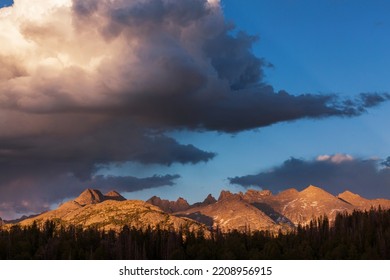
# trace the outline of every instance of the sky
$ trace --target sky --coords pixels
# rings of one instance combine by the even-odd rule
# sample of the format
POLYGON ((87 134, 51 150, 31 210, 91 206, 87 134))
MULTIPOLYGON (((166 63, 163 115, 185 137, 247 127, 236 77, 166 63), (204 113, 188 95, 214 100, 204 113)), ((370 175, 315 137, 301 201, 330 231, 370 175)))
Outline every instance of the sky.
POLYGON ((250 188, 271 190, 274 194, 291 187, 301 190, 311 184, 325 189, 334 195, 349 190, 368 198, 384 197, 390 199, 390 133, 385 123, 390 116, 390 39, 389 2, 385 1, 335 1, 189 0, 140 0, 132 1, 56 0, 16 1, 0 1, 0 78, 0 217, 9 219, 50 209, 62 202, 75 197, 86 188, 97 188, 104 192, 115 189, 130 199, 147 199, 154 195, 171 200, 183 197, 192 203, 202 200, 210 193, 217 197, 222 189, 237 192, 250 188))

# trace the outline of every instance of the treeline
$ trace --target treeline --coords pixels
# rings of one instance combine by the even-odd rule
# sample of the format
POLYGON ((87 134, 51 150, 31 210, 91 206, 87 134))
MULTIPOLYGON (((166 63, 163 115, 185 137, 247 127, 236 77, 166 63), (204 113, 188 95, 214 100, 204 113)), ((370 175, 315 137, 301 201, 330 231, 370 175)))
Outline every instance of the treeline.
POLYGON ((325 217, 314 220, 307 226, 299 226, 296 231, 286 234, 273 234, 265 231, 246 233, 232 231, 228 233, 223 233, 217 230, 206 236, 202 231, 194 232, 184 229, 178 232, 159 229, 140 230, 126 226, 119 232, 98 230, 93 228, 84 229, 80 227, 71 226, 65 227, 59 225, 52 221, 47 221, 41 228, 34 224, 27 227, 13 226, 8 230, 0 230, 0 259, 143 259, 390 259, 390 210, 372 210, 363 212, 356 211, 350 214, 339 214, 336 218, 334 224, 330 225, 329 220, 325 217))

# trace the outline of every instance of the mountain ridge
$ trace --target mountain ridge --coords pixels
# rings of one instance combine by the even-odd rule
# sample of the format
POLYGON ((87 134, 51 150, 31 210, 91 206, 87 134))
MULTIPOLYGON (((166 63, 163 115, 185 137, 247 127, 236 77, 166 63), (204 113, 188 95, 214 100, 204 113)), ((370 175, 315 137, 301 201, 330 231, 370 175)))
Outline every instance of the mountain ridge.
MULTIPOLYGON (((134 226, 141 229, 148 227, 172 228, 178 230, 182 227, 191 227, 195 229, 218 229, 225 232, 235 230, 242 231, 267 230, 272 232, 287 231, 293 230, 299 224, 304 225, 309 223, 314 218, 326 215, 332 223, 338 213, 350 213, 355 210, 368 210, 372 207, 390 209, 390 200, 384 199, 366 199, 357 194, 347 191, 335 196, 318 187, 311 185, 300 191, 291 188, 273 195, 272 191, 249 189, 245 192, 233 193, 229 191, 222 190, 217 200, 210 194, 202 201, 190 205, 184 198, 180 197, 175 201, 171 201, 154 196, 146 201, 136 200, 128 200, 114 190, 105 194, 95 189, 86 189, 76 198, 62 204, 56 209, 21 220, 14 220, 21 225, 28 225, 36 221, 42 223, 47 220, 57 220, 64 224, 73 224, 85 227, 93 226, 105 229, 112 229, 116 230, 125 225, 134 226)), ((4 223, 1 219, 0 223, 4 223)))

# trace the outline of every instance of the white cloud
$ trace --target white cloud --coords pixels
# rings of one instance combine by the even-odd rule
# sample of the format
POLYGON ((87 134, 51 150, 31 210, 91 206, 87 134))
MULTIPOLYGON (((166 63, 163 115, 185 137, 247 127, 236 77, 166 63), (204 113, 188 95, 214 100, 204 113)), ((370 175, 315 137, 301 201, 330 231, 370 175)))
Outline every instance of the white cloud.
POLYGON ((354 159, 351 155, 345 154, 336 154, 332 155, 320 155, 315 159, 318 161, 329 161, 335 163, 341 163, 347 161, 353 161, 354 159))

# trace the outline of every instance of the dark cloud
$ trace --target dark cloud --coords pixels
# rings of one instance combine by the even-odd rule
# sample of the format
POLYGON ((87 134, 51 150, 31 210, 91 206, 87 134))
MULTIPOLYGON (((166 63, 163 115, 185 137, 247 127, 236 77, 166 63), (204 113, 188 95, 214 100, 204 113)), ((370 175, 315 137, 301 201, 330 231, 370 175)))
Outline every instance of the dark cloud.
MULTIPOLYGON (((140 128, 126 123, 110 122, 94 126, 94 124, 75 124, 71 134, 69 131, 62 131, 64 127, 54 128, 50 131, 42 132, 38 135, 26 135, 23 137, 8 137, 0 138, 0 155, 4 161, 10 161, 14 160, 26 162, 30 160, 37 161, 54 161, 70 163, 77 167, 79 162, 83 165, 108 164, 112 162, 122 163, 128 161, 135 161, 146 164, 159 163, 157 164, 169 165, 176 162, 184 164, 189 163, 197 163, 202 161, 206 162, 214 157, 214 153, 206 152, 198 149, 192 145, 182 145, 175 140, 162 134, 140 128), (84 129, 83 133, 78 131, 84 129)), ((91 176, 90 172, 84 176, 91 176)), ((63 124, 67 130, 67 124, 63 124)))
POLYGON ((383 162, 382 160, 381 164, 383 167, 390 168, 390 157, 387 157, 383 162))
POLYGON ((293 187, 301 190, 311 184, 321 187, 334 194, 349 190, 362 196, 369 198, 390 198, 390 170, 385 163, 385 168, 380 167, 380 160, 376 159, 366 159, 356 158, 346 155, 337 154, 332 156, 320 156, 314 160, 305 160, 293 158, 286 161, 281 165, 276 167, 271 170, 262 172, 258 174, 231 178, 229 179, 231 183, 241 185, 245 187, 256 186, 276 192, 293 187))
POLYGON ((390 94, 384 93, 385 94, 373 93, 362 93, 361 95, 361 99, 363 102, 362 107, 368 108, 373 107, 390 99, 390 94))
MULTIPOLYGON (((256 57, 251 50, 253 43, 257 41, 257 37, 249 35, 242 31, 235 33, 231 32, 233 27, 226 23, 219 8, 210 8, 205 1, 196 0, 180 1, 136 1, 132 4, 117 0, 114 4, 106 2, 89 10, 86 17, 83 9, 76 8, 85 1, 75 1, 76 21, 89 22, 95 18, 105 18, 97 27, 104 36, 119 38, 132 42, 136 37, 142 48, 135 47, 132 53, 142 64, 136 64, 138 72, 134 76, 134 69, 124 66, 116 76, 130 78, 136 76, 140 79, 135 82, 140 88, 133 87, 130 83, 124 86, 120 98, 125 98, 116 109, 134 118, 146 125, 169 128, 183 128, 201 130, 212 130, 232 133, 270 125, 275 123, 306 118, 321 118, 334 116, 351 117, 363 114, 367 109, 389 100, 390 94, 368 93, 360 94, 357 98, 341 99, 335 94, 312 94, 292 95, 285 91, 275 92, 271 85, 264 84, 264 69, 270 65, 265 59, 256 57)), ((108 69, 112 69, 110 65, 103 65, 108 69)))
POLYGON ((139 178, 128 176, 124 177, 106 176, 99 175, 94 177, 89 183, 99 189, 106 190, 110 190, 114 189, 121 192, 128 192, 150 188, 153 188, 163 186, 170 186, 174 185, 174 180, 181 177, 177 175, 154 176, 146 178, 139 178))
POLYGON ((183 145, 167 135, 168 131, 181 129, 218 131, 232 133, 267 126, 275 123, 305 118, 344 117, 356 116, 390 99, 388 94, 368 93, 343 101, 337 95, 313 94, 292 95, 284 91, 277 92, 264 82, 264 70, 271 63, 254 55, 251 48, 258 38, 236 30, 231 24, 226 22, 219 1, 191 0, 101 0, 59 0, 55 1, 35 0, 32 13, 28 1, 19 1, 0 16, 0 169, 0 203, 7 205, 16 201, 15 207, 34 210, 37 200, 46 205, 71 193, 77 193, 82 186, 76 182, 87 182, 96 175, 99 166, 134 161, 146 164, 194 164, 211 160, 215 154, 190 145, 183 145), (30 199, 27 193, 35 193, 30 199), (78 181, 72 183, 69 178, 78 181))
MULTIPOLYGON (((169 0, 107 1, 73 0, 71 9, 54 9, 42 19, 18 23, 21 27, 21 36, 29 42, 36 43, 33 51, 38 53, 37 57, 47 58, 38 60, 34 56, 28 63, 35 69, 21 73, 22 66, 4 71, 6 77, 24 73, 21 79, 9 79, 0 86, 2 93, 2 107, 24 112, 45 114, 77 112, 108 116, 113 120, 126 116, 138 125, 166 130, 182 128, 228 132, 236 132, 270 125, 275 123, 306 118, 321 118, 335 116, 350 117, 362 114, 369 108, 389 100, 390 94, 364 93, 357 97, 344 100, 333 94, 312 94, 292 95, 285 91, 275 92, 273 88, 264 82, 264 69, 270 65, 265 59, 256 57, 252 51, 252 45, 258 38, 241 31, 236 33, 231 25, 226 23, 219 5, 202 0, 173 1, 169 0)), ((10 53, 8 60, 18 57, 10 53)))
POLYGON ((173 139, 158 133, 147 132, 126 123, 114 126, 112 122, 94 127, 92 123, 84 126, 81 122, 74 124, 73 133, 67 133, 66 124, 48 132, 37 135, 27 135, 23 137, 6 137, 0 138, 0 216, 7 217, 6 210, 14 209, 14 213, 35 212, 40 212, 47 209, 50 205, 64 198, 78 195, 84 188, 95 187, 103 190, 109 187, 121 191, 132 191, 166 185, 172 185, 173 181, 177 176, 158 176, 142 179, 131 177, 104 177, 95 175, 99 169, 112 163, 118 164, 130 161, 137 161, 145 164, 156 163, 167 165, 174 163, 195 163, 212 159, 215 154, 202 151, 191 145, 182 145, 173 139), (78 133, 79 130, 84 130, 83 134, 78 133))
MULTIPOLYGON (((64 166, 60 166, 54 162, 55 167, 41 164, 31 170, 25 170, 23 166, 19 166, 22 170, 24 176, 16 180, 10 180, 3 182, 0 191, 0 195, 2 199, 0 203, 0 217, 8 219, 12 219, 27 213, 39 213, 50 209, 52 203, 57 203, 78 196, 85 188, 96 188, 104 192, 111 190, 116 190, 122 192, 131 192, 149 188, 154 188, 164 186, 170 186, 174 185, 174 181, 181 176, 176 175, 152 176, 153 177, 140 178, 129 176, 107 176, 97 175, 85 180, 82 180, 69 173, 65 173, 66 169, 64 166)), ((11 172, 14 169, 10 168, 11 172)))

